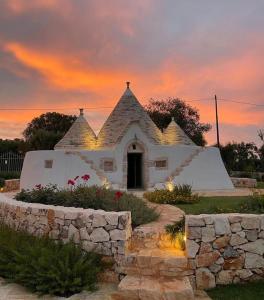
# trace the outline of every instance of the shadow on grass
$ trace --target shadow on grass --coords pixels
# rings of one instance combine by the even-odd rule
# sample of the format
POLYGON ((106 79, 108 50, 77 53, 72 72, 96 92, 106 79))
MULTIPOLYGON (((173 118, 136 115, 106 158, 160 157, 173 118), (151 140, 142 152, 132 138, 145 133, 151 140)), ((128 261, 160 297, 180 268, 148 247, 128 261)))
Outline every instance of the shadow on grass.
POLYGON ((253 282, 242 284, 234 284, 226 286, 219 286, 214 289, 207 291, 208 295, 214 300, 257 300, 264 299, 264 281, 256 281, 258 282, 253 282))

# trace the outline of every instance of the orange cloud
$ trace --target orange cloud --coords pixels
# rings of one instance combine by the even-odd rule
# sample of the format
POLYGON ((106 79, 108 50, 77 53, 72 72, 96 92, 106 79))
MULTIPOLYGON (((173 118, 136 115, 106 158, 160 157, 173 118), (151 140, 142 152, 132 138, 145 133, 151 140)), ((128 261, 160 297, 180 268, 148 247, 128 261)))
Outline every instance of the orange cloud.
POLYGON ((86 67, 81 65, 78 61, 72 58, 60 56, 60 57, 53 56, 45 53, 41 53, 23 46, 17 43, 9 43, 4 47, 15 56, 17 60, 26 66, 39 72, 50 83, 60 88, 67 89, 76 89, 97 90, 101 88, 102 84, 106 87, 116 85, 124 80, 124 75, 115 71, 104 71, 90 70, 86 67))

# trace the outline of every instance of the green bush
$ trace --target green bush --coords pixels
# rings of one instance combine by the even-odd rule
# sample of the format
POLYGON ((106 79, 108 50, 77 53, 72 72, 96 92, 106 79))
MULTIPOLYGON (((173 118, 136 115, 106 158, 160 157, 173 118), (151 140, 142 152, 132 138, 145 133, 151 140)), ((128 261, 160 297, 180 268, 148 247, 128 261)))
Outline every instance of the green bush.
POLYGON ((20 172, 0 172, 0 178, 2 178, 6 180, 11 179, 19 179, 20 177, 20 172))
POLYGON ((5 183, 5 179, 4 178, 0 178, 0 188, 3 187, 4 187, 5 183))
POLYGON ((189 185, 183 184, 185 185, 178 185, 174 186, 173 190, 163 189, 156 190, 152 192, 148 192, 144 193, 144 197, 148 200, 152 202, 163 204, 169 204, 173 205, 178 204, 189 204, 196 203, 200 200, 199 199, 198 195, 192 193, 192 187, 189 185))
POLYGON ((23 190, 16 195, 16 200, 32 203, 39 203, 51 205, 58 205, 70 207, 77 207, 97 209, 101 209, 107 211, 131 211, 132 221, 132 225, 136 226, 154 221, 158 218, 157 212, 153 209, 148 207, 143 200, 131 194, 123 193, 102 187, 92 186, 88 187, 83 185, 78 186, 71 191, 64 189, 59 189, 54 185, 50 185, 45 187, 41 187, 31 190, 23 190))
POLYGON ((92 291, 96 288, 97 276, 102 269, 101 257, 96 254, 83 252, 80 247, 71 242, 67 244, 57 243, 46 238, 35 237, 23 232, 18 232, 1 224, 0 227, 0 275, 9 281, 18 283, 28 288, 32 291, 41 294, 48 294, 60 296, 68 296, 86 290, 92 291))
POLYGON ((249 197, 249 198, 246 202, 243 208, 247 212, 251 212, 264 213, 264 195, 258 192, 254 192, 252 197, 249 197))

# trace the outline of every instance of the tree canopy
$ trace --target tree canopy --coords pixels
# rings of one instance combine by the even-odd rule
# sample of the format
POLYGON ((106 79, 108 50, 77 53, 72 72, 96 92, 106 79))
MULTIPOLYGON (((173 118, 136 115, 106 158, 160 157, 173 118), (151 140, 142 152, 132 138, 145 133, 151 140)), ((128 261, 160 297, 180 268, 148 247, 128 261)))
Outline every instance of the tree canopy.
POLYGON ((206 123, 200 123, 200 116, 198 110, 185 103, 185 102, 177 98, 168 98, 170 99, 162 100, 150 99, 149 103, 145 107, 146 110, 155 124, 156 124, 159 129, 164 130, 168 126, 173 116, 177 123, 194 142, 198 145, 202 146, 206 145, 206 141, 204 135, 207 132, 211 129, 211 125, 206 123))
POLYGON ((49 150, 53 149, 55 145, 65 134, 69 129, 73 123, 76 119, 76 116, 72 115, 68 115, 62 114, 55 112, 49 112, 44 114, 43 114, 38 117, 33 119, 27 126, 23 133, 25 140, 28 145, 30 150, 49 150))
POLYGON ((76 119, 76 116, 72 115, 67 115, 55 112, 48 112, 44 114, 42 114, 38 117, 34 118, 27 126, 23 133, 24 136, 26 140, 30 138, 39 130, 43 130, 59 134, 65 134, 76 119))

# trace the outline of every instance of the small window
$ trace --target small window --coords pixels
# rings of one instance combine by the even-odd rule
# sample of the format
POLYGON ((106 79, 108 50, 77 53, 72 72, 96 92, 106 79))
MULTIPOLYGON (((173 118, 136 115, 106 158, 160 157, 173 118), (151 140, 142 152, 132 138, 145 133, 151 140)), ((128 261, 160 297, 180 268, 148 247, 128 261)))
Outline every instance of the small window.
POLYGON ((45 168, 50 168, 48 169, 52 168, 53 164, 53 160, 45 160, 45 168))
POLYGON ((136 150, 136 144, 133 144, 132 146, 133 150, 136 150))
POLYGON ((114 164, 112 160, 105 160, 103 165, 104 169, 104 171, 109 172, 113 172, 114 166, 114 164))
POLYGON ((162 169, 167 168, 167 160, 165 159, 163 160, 159 160, 155 161, 155 167, 158 169, 162 169))

